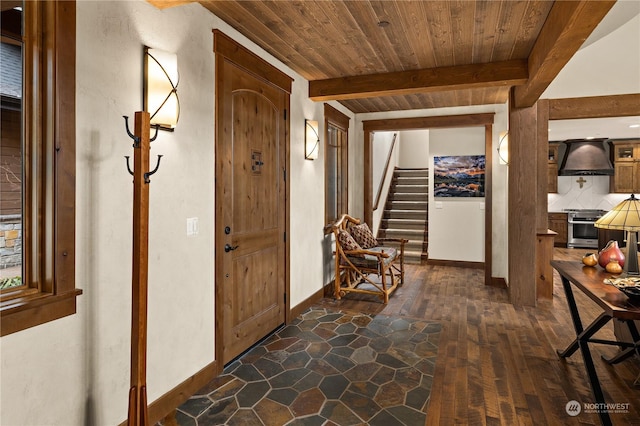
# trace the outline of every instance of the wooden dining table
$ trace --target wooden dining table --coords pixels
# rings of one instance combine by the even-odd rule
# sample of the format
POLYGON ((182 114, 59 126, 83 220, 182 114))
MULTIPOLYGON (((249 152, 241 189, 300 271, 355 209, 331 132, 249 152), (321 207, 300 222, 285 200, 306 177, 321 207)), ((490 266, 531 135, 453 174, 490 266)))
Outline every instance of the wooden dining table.
POLYGON ((552 260, 551 264, 560 274, 576 335, 576 339, 564 349, 556 351, 561 358, 571 357, 579 348, 582 355, 590 384, 598 408, 598 414, 603 425, 612 425, 606 405, 604 395, 595 368, 589 347, 590 343, 619 346, 621 350, 617 355, 611 358, 602 357, 608 364, 616 364, 632 356, 636 353, 640 355, 640 335, 633 320, 640 320, 640 300, 628 298, 624 293, 612 285, 603 283, 606 278, 611 278, 612 275, 599 268, 586 266, 577 261, 562 261, 552 260), (572 284, 590 298, 602 309, 602 313, 584 329, 573 293, 572 284), (627 326, 633 342, 625 342, 599 339, 592 337, 612 319, 620 321, 627 326))

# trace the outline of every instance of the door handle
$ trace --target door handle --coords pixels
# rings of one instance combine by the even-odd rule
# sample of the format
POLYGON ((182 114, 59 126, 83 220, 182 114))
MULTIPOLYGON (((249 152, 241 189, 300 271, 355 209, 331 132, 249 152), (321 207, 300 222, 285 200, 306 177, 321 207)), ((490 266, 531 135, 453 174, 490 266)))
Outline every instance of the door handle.
POLYGON ((238 245, 234 246, 229 245, 231 244, 226 244, 224 248, 224 251, 228 253, 229 252, 235 250, 239 247, 238 245))

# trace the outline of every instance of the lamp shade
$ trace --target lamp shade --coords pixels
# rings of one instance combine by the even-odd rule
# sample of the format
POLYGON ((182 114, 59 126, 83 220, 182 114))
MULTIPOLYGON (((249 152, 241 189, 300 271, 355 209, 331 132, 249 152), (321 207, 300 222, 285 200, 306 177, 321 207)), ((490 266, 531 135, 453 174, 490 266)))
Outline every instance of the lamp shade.
POLYGON ((621 202, 610 211, 595 222, 595 227, 599 228, 617 230, 622 230, 634 232, 640 231, 640 201, 632 194, 629 198, 621 202))
POLYGON ((150 125, 158 125, 164 129, 173 129, 178 122, 180 110, 179 99, 177 93, 177 88, 179 79, 177 67, 177 55, 156 49, 145 47, 145 52, 144 59, 145 64, 144 85, 144 109, 150 113, 150 125))
POLYGON ((305 159, 310 160, 314 160, 318 158, 319 146, 318 121, 312 120, 305 120, 305 159))
POLYGON ((505 132, 500 138, 497 149, 498 153, 499 164, 505 165, 509 165, 509 141, 508 132, 505 132))

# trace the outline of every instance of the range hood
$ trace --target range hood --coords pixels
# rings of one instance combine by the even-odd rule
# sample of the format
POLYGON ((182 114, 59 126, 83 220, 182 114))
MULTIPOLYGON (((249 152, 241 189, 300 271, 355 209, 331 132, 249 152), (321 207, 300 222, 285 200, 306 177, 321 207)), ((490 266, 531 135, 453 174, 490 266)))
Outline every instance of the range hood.
POLYGON ((614 175, 614 169, 609 158, 605 145, 606 138, 600 139, 574 139, 564 141, 566 148, 565 154, 558 172, 559 176, 588 175, 614 175))

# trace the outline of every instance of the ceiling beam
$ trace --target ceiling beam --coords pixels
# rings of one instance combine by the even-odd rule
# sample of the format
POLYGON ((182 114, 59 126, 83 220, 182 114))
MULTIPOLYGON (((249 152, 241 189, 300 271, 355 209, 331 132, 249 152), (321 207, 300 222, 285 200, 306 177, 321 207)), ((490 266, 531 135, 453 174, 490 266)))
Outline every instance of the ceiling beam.
POLYGON ((528 60, 529 72, 529 81, 525 84, 515 88, 514 100, 516 108, 528 108, 534 104, 561 70, 578 50, 615 3, 615 0, 593 1, 587 0, 579 1, 556 1, 553 6, 537 39, 528 60))
POLYGON ((549 99, 549 120, 596 118, 631 116, 640 116, 640 94, 627 94, 625 95, 617 95, 555 99, 549 99))
POLYGON ((367 75, 346 77, 309 81, 309 98, 315 101, 344 100, 358 99, 381 96, 401 95, 476 88, 483 87, 505 87, 523 84, 528 80, 527 60, 512 60, 500 62, 455 66, 367 75))
POLYGON ((399 131, 404 130, 409 130, 433 128, 473 127, 484 126, 493 124, 495 113, 479 113, 475 114, 440 116, 414 117, 390 119, 368 120, 363 121, 363 129, 370 132, 395 130, 399 131))

